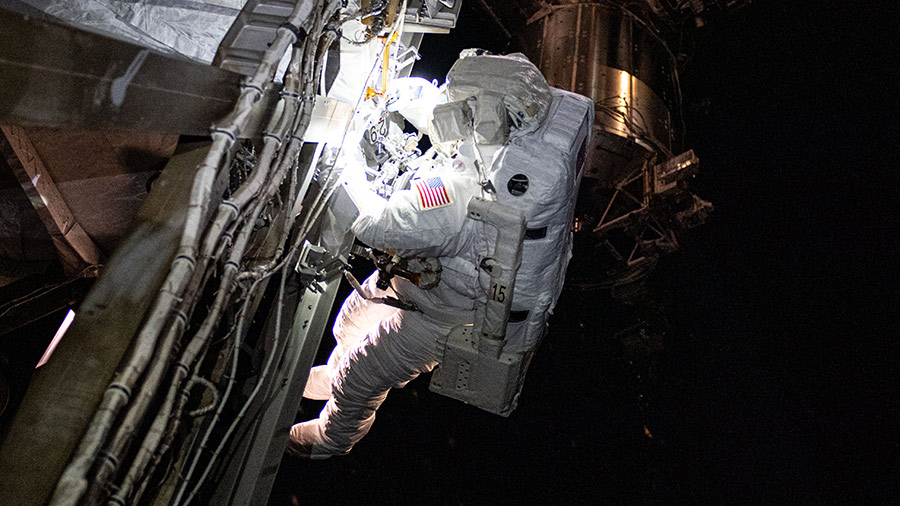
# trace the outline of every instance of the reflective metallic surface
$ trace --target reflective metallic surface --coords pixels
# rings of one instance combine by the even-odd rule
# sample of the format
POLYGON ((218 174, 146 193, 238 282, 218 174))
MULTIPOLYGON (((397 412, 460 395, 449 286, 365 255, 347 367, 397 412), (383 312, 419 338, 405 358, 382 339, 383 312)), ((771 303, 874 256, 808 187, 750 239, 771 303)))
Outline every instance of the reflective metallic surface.
POLYGON ((555 2, 522 3, 520 10, 502 7, 505 26, 520 26, 513 36, 513 47, 525 53, 541 69, 550 85, 591 97, 595 105, 594 133, 588 152, 578 202, 575 247, 582 254, 576 254, 569 268, 570 287, 582 289, 611 288, 614 297, 626 300, 641 292, 641 283, 662 254, 678 248, 677 232, 704 221, 712 205, 687 192, 684 181, 660 182, 659 191, 654 194, 654 169, 679 153, 681 101, 676 60, 665 40, 678 25, 666 19, 660 5, 644 5, 640 2, 603 1, 570 3, 555 2))
POLYGON ((161 0, 147 1, 127 0, 5 0, 2 4, 23 13, 35 12, 40 17, 48 16, 85 31, 140 45, 171 56, 180 56, 206 65, 212 60, 217 46, 247 0, 161 0))
POLYGON ((604 4, 578 4, 553 7, 535 16, 516 36, 516 43, 527 56, 539 66, 552 86, 563 88, 591 97, 596 104, 595 127, 600 130, 594 140, 593 152, 600 151, 587 165, 586 177, 599 177, 598 168, 619 164, 632 156, 633 146, 621 142, 621 138, 632 140, 649 151, 670 152, 674 140, 672 112, 678 101, 674 60, 661 40, 641 21, 625 10, 604 4))

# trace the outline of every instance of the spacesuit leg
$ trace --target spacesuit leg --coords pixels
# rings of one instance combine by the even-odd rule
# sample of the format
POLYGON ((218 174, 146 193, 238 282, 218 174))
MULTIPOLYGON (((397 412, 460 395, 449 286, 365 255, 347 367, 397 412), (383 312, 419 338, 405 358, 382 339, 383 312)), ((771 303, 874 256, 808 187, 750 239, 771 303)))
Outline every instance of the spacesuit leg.
MULTIPOLYGON (((362 339, 382 321, 397 313, 399 309, 383 304, 371 303, 354 290, 344 301, 337 316, 332 330, 336 344, 330 355, 326 364, 311 368, 304 391, 303 397, 315 400, 327 400, 331 395, 331 383, 336 374, 337 367, 342 357, 353 348, 357 346, 362 339)), ((381 297, 390 294, 377 288, 376 283, 378 276, 376 272, 371 275, 361 284, 368 294, 373 297, 381 297)))
POLYGON ((436 341, 448 334, 453 325, 438 322, 415 312, 401 311, 384 321, 340 361, 337 375, 332 385, 332 396, 318 418, 294 425, 290 432, 290 441, 287 451, 295 455, 316 458, 325 458, 331 455, 347 453, 370 429, 375 417, 375 412, 384 400, 390 388, 400 385, 433 368, 436 364, 436 341))

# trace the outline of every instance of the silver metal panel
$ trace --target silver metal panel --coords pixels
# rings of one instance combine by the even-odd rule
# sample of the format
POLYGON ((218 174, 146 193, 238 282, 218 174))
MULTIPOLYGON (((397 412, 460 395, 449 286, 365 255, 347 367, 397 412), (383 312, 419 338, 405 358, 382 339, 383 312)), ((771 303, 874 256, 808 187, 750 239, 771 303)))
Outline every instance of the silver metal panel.
POLYGON ((411 52, 399 61, 400 68, 399 66, 396 78, 397 77, 409 77, 415 64, 416 56, 424 38, 424 33, 415 33, 407 31, 404 31, 400 38, 401 47, 414 49, 415 53, 411 52))
POLYGON ((249 0, 239 14, 221 42, 214 59, 213 64, 224 69, 247 75, 251 75, 257 67, 269 45, 275 38, 277 29, 289 16, 295 3, 287 0, 249 0))
POLYGON ((254 5, 252 12, 257 15, 272 16, 280 18, 286 18, 292 11, 294 7, 294 2, 283 0, 281 1, 275 0, 263 3, 261 2, 254 5))
POLYGON ((443 7, 434 17, 430 18, 419 14, 422 4, 422 0, 410 0, 405 12, 404 23, 404 32, 411 33, 449 33, 450 29, 454 28, 456 24, 462 4, 462 0, 456 0, 452 8, 443 7))

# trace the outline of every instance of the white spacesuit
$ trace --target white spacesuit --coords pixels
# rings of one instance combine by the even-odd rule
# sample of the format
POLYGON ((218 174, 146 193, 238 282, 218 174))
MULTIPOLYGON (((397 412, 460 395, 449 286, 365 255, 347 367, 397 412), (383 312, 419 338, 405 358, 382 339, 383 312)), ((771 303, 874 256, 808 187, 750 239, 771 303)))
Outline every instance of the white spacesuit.
POLYGON ((351 227, 360 240, 378 249, 391 250, 401 257, 424 257, 440 259, 443 265, 441 284, 430 290, 422 290, 403 278, 394 277, 391 290, 382 293, 375 285, 377 273, 369 277, 362 285, 371 297, 393 295, 405 302, 415 304, 419 311, 401 310, 387 305, 370 302, 357 293, 351 294, 341 307, 334 329, 337 345, 327 365, 317 370, 315 381, 321 381, 326 374, 331 384, 330 399, 317 419, 295 425, 291 430, 288 452, 296 455, 317 458, 348 452, 370 429, 376 410, 384 400, 389 389, 401 385, 437 365, 437 344, 454 326, 473 322, 477 283, 476 250, 477 222, 466 219, 466 204, 472 196, 482 194, 475 173, 458 167, 444 170, 413 181, 410 189, 394 193, 380 217, 360 216, 351 227))
MULTIPOLYGON (((432 142, 441 149, 433 169, 420 169, 409 189, 394 191, 383 212, 359 215, 350 227, 359 240, 375 248, 404 257, 438 258, 442 267, 440 284, 426 291, 396 276, 385 293, 376 288, 377 273, 361 284, 368 297, 353 293, 343 304, 333 329, 337 344, 326 366, 313 368, 304 396, 329 400, 318 418, 292 426, 287 452, 302 457, 320 458, 346 453, 369 431, 377 410, 390 390, 433 368, 448 357, 440 349, 456 327, 481 324, 491 276, 480 265, 493 254, 498 240, 497 229, 467 215, 467 205, 473 197, 485 197, 516 209, 543 233, 525 250, 533 268, 517 279, 514 299, 531 305, 527 322, 508 336, 524 378, 524 354, 534 350, 545 326, 547 314, 558 296, 571 246, 571 215, 581 169, 576 154, 584 151, 592 117, 590 100, 550 88, 538 70, 521 55, 458 61, 448 76, 450 102, 426 113, 412 101, 419 124, 426 122, 432 142), (391 295, 418 310, 402 310, 366 299, 391 295), (519 191, 510 184, 523 177, 526 173, 532 189, 519 191)), ((428 87, 411 83, 410 89, 428 87)))

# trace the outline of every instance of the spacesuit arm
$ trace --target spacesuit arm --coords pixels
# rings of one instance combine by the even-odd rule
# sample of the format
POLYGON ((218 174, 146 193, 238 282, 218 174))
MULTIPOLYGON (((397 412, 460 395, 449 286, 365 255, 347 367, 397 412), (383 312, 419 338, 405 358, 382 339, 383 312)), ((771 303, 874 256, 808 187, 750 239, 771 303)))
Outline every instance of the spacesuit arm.
POLYGON ((384 250, 392 250, 401 257, 419 256, 430 257, 438 257, 447 255, 459 229, 456 206, 448 205, 437 208, 423 209, 418 194, 415 189, 395 191, 380 215, 362 214, 352 223, 352 230, 359 240, 377 249, 384 250))

